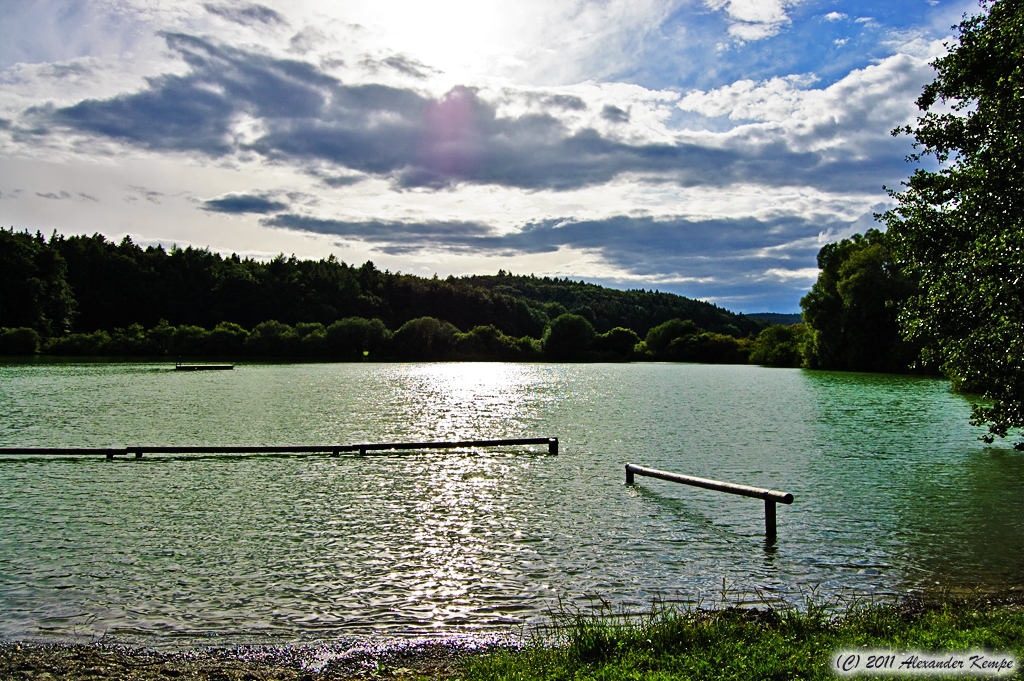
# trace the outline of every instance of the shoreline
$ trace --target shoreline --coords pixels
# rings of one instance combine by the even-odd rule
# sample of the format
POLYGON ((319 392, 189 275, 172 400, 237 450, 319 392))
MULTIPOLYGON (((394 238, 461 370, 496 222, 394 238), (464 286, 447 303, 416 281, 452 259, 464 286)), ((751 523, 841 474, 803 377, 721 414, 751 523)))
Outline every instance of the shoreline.
POLYGON ((348 681, 355 679, 394 679, 410 677, 443 680, 453 678, 461 664, 469 659, 499 650, 515 650, 513 643, 483 643, 453 639, 438 639, 370 646, 348 646, 341 644, 215 647, 169 651, 103 641, 89 643, 16 641, 0 642, 0 678, 39 681, 78 681, 108 679, 139 681, 178 679, 221 681, 245 680, 348 681))
MULTIPOLYGON (((79 681, 111 679, 130 681, 181 679, 204 681, 270 680, 287 681, 352 681, 358 679, 448 680, 462 677, 466 665, 497 653, 497 658, 514 659, 517 653, 536 654, 537 646, 528 642, 526 634, 510 635, 488 639, 460 638, 420 639, 280 645, 245 645, 164 650, 103 640, 84 642, 0 641, 0 678, 31 681, 79 681)), ((1002 613, 1019 619, 1024 612, 1024 586, 967 595, 948 592, 938 599, 909 594, 895 603, 880 604, 849 603, 822 619, 836 625, 845 620, 886 613, 893 621, 907 624, 937 612, 1002 613)), ((681 620, 707 623, 726 618, 754 631, 784 624, 789 617, 783 609, 738 607, 721 604, 717 608, 680 611, 681 620)), ((806 613, 798 616, 812 621, 822 616, 806 613)), ((581 622, 562 622, 570 630, 581 622)), ((599 616, 593 626, 604 627, 599 616)), ((540 648, 548 649, 551 639, 540 648)))

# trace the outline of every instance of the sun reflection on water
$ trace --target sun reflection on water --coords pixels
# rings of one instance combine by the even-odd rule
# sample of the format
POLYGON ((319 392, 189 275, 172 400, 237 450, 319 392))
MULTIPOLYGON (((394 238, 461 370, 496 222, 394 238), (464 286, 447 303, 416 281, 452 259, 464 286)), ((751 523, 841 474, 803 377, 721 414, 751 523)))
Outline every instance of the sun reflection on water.
POLYGON ((536 422, 535 398, 527 392, 536 379, 522 365, 495 363, 457 363, 453 364, 423 364, 414 368, 402 367, 394 372, 389 406, 395 410, 398 422, 408 429, 407 437, 427 439, 476 439, 488 437, 524 437, 536 422))

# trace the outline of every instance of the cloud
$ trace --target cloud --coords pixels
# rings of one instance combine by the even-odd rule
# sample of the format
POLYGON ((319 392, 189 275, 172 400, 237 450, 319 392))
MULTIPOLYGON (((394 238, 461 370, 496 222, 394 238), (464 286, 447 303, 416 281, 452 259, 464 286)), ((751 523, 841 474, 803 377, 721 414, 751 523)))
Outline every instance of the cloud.
POLYGON ((630 116, 628 112, 614 105, 609 104, 604 106, 601 115, 602 118, 610 122, 617 123, 625 123, 629 121, 630 116))
POLYGON ((713 10, 724 10, 729 20, 729 33, 741 41, 752 41, 764 39, 778 34, 782 27, 792 23, 786 12, 787 7, 798 3, 800 0, 705 0, 706 5, 713 10))
POLYGON ((147 189, 146 187, 131 185, 127 188, 133 193, 126 197, 126 200, 133 201, 137 200, 140 196, 144 198, 149 202, 155 204, 160 204, 164 193, 159 191, 147 189))
POLYGON ((203 201, 202 209, 211 212, 238 214, 251 213, 264 214, 282 211, 288 208, 287 204, 271 200, 265 196, 248 194, 231 194, 218 198, 203 201))
POLYGON ((428 78, 431 73, 436 73, 437 71, 419 61, 402 54, 398 54, 379 60, 366 57, 359 63, 374 73, 385 67, 407 76, 422 80, 428 78))
MULTIPOLYGON (((759 127, 737 127, 725 137, 698 133, 662 143, 632 142, 610 137, 588 126, 571 128, 558 114, 563 109, 579 110, 579 98, 536 95, 556 108, 503 117, 473 88, 457 87, 435 99, 414 90, 374 84, 346 84, 303 61, 274 58, 182 34, 166 34, 167 44, 188 63, 189 72, 152 77, 143 91, 103 100, 92 99, 52 111, 40 108, 31 110, 41 132, 59 126, 155 150, 198 152, 211 157, 254 152, 271 161, 308 166, 329 166, 388 178, 396 188, 443 188, 461 184, 495 185, 536 190, 567 190, 604 183, 626 173, 690 186, 747 183, 849 190, 877 190, 880 184, 905 174, 902 149, 884 133, 908 117, 912 90, 919 90, 925 63, 897 57, 851 75, 825 90, 807 90, 805 79, 774 79, 760 83, 745 80, 708 93, 693 92, 682 100, 679 107, 706 115, 769 122, 759 127), (849 144, 850 133, 870 132, 872 150, 849 144)), ((603 119, 624 123, 632 118, 622 109, 610 105, 601 110, 603 119)))
MULTIPOLYGON (((692 91, 678 103, 679 108, 710 117, 726 117, 741 124, 729 131, 725 136, 745 145, 754 145, 771 140, 784 145, 788 150, 814 152, 828 166, 827 159, 844 159, 892 158, 898 153, 884 133, 913 118, 916 113, 914 103, 923 85, 931 79, 933 72, 926 60, 905 55, 896 55, 863 69, 855 70, 839 81, 823 89, 811 89, 812 79, 798 75, 758 82, 745 79, 709 92, 692 91)), ((902 163, 886 172, 878 165, 880 183, 896 172, 898 178, 907 171, 902 163)))
POLYGON ((278 13, 272 9, 262 5, 253 4, 237 7, 207 3, 202 6, 209 12, 236 23, 244 25, 251 25, 255 23, 268 24, 282 24, 287 25, 287 21, 278 13))
POLYGON ((36 192, 37 197, 53 200, 73 200, 80 201, 99 202, 98 198, 92 195, 86 193, 80 192, 73 194, 64 190, 57 192, 36 192))
POLYGON ((829 13, 824 15, 824 19, 831 22, 836 22, 848 18, 849 15, 835 11, 829 13))
POLYGON ((405 255, 437 252, 511 257, 573 249, 598 254, 604 261, 636 278, 701 279, 723 285, 765 277, 765 271, 777 270, 773 277, 779 281, 781 272, 792 270, 794 264, 812 263, 821 245, 817 238, 823 229, 842 233, 851 223, 837 220, 812 220, 791 216, 760 220, 754 218, 716 219, 673 218, 661 219, 620 215, 597 220, 551 219, 528 222, 515 232, 501 233, 482 223, 466 221, 352 221, 317 218, 289 213, 261 219, 261 225, 282 229, 343 237, 365 243, 384 253, 405 255))

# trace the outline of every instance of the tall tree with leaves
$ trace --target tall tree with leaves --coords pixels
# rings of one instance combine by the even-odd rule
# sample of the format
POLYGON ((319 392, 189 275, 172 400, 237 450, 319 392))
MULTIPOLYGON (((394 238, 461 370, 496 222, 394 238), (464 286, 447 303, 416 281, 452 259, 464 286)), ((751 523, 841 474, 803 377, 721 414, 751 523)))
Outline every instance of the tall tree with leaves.
POLYGON ((806 329, 803 351, 805 365, 809 368, 899 373, 908 371, 918 353, 918 347, 901 339, 895 305, 905 300, 916 291, 915 277, 909 276, 892 262, 887 244, 887 235, 872 228, 865 235, 855 234, 851 238, 825 245, 818 254, 819 276, 809 293, 800 300, 806 329))
POLYGON ((914 162, 930 156, 940 162, 937 170, 916 169, 901 192, 891 192, 899 206, 884 214, 896 256, 903 265, 921 273, 922 292, 906 305, 900 320, 906 333, 929 342, 926 349, 959 388, 982 393, 989 401, 974 406, 973 423, 988 426, 987 443, 1024 425, 1024 168, 1024 0, 982 2, 983 14, 966 19, 958 26, 959 38, 946 55, 933 63, 938 77, 925 88, 916 105, 924 112, 915 125, 893 130, 893 135, 908 134, 916 138, 914 162))

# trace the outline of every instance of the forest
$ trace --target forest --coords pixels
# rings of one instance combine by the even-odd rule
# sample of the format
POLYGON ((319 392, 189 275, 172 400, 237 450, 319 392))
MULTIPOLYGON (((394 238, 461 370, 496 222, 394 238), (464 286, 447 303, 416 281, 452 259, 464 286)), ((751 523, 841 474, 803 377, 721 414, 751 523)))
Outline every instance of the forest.
POLYGON ((371 261, 355 267, 331 257, 317 261, 280 256, 268 261, 216 254, 206 249, 141 247, 126 237, 118 244, 97 233, 91 236, 34 235, 12 229, 0 233, 0 354, 78 355, 303 357, 333 360, 384 359, 457 359, 662 360, 722 362, 746 362, 767 322, 674 294, 642 290, 621 291, 579 281, 505 273, 440 279, 380 271, 371 261))

